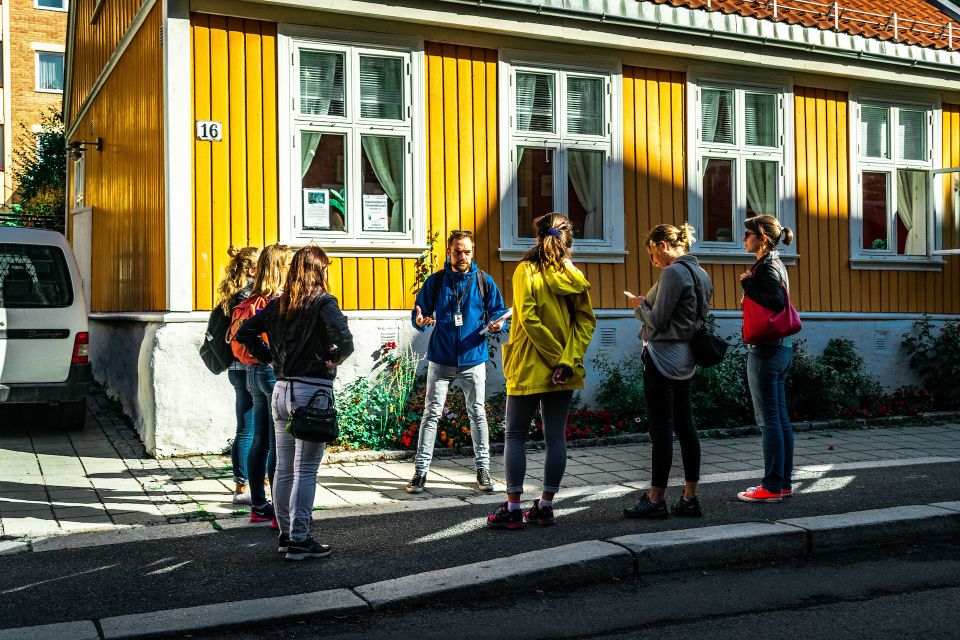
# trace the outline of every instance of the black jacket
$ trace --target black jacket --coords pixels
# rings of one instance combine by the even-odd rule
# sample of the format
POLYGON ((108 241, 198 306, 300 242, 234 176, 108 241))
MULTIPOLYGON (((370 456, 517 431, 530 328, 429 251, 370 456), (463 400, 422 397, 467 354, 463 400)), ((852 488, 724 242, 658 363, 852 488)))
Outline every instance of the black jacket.
POLYGON ((790 287, 786 269, 777 251, 771 251, 755 263, 753 268, 754 274, 752 278, 747 278, 741 282, 744 294, 755 302, 768 309, 779 312, 785 308, 786 302, 786 293, 784 287, 790 287))
POLYGON ((346 317, 342 313, 334 296, 325 293, 289 320, 280 317, 280 298, 275 299, 254 316, 245 321, 236 334, 235 339, 248 348, 251 354, 263 363, 272 363, 276 378, 314 377, 332 380, 336 375, 336 370, 327 368, 325 360, 341 362, 354 352, 354 345, 346 317), (268 335, 269 347, 259 338, 264 332, 268 335))

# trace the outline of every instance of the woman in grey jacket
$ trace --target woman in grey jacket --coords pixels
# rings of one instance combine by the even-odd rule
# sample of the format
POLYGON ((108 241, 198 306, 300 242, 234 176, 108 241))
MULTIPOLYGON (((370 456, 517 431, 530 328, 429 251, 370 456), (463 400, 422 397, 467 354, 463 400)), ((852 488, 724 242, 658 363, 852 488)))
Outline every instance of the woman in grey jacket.
POLYGON ((700 445, 693 417, 690 393, 690 380, 694 374, 695 366, 689 342, 703 324, 698 308, 708 309, 713 289, 711 281, 694 256, 687 254, 694 240, 694 229, 686 223, 679 228, 661 223, 647 235, 646 246, 652 263, 662 270, 661 276, 645 296, 631 296, 631 304, 642 323, 640 337, 643 343, 644 390, 649 420, 649 434, 652 446, 652 478, 649 493, 644 493, 636 505, 624 510, 624 517, 661 519, 669 516, 664 496, 672 461, 672 437, 675 432, 680 443, 685 479, 684 492, 671 511, 676 515, 696 517, 703 515, 696 495, 700 465, 700 445))

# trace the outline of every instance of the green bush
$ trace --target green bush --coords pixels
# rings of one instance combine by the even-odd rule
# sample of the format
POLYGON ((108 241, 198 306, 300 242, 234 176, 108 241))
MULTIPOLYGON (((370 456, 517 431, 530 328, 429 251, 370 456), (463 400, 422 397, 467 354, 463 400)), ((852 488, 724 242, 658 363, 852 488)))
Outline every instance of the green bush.
POLYGON ((904 335, 903 347, 910 356, 910 366, 914 369, 933 398, 934 406, 945 409, 954 409, 960 407, 960 320, 948 320, 942 328, 936 328, 927 314, 922 319, 914 323, 913 331, 904 335))
POLYGON ((794 358, 786 386, 786 392, 790 416, 793 420, 843 417, 860 407, 875 407, 882 391, 879 381, 865 370, 865 361, 857 352, 855 344, 850 339, 836 338, 828 342, 821 357, 814 357, 805 350, 805 340, 795 340, 794 345, 794 358))
POLYGON ((641 422, 646 423, 646 409, 643 385, 643 366, 639 354, 618 363, 611 362, 606 354, 602 353, 592 360, 594 374, 600 377, 594 402, 617 418, 633 420, 639 418, 641 422))
POLYGON ((752 403, 747 385, 746 370, 747 354, 742 342, 730 335, 726 341, 732 345, 721 363, 711 368, 699 368, 691 383, 691 394, 696 424, 705 428, 742 426, 753 421, 752 403))

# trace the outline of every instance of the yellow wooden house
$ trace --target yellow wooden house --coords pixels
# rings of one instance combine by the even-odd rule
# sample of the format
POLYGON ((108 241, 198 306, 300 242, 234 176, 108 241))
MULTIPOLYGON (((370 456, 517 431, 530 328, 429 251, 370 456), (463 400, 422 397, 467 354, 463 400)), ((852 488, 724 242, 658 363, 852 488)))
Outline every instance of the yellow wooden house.
POLYGON ((960 313, 960 260, 943 253, 960 246, 957 168, 960 164, 960 23, 940 6, 920 0, 902 0, 891 15, 877 15, 870 0, 847 0, 823 6, 809 1, 455 0, 75 0, 70 3, 64 112, 73 159, 70 165, 68 227, 84 273, 91 314, 91 352, 97 378, 124 403, 150 450, 160 455, 221 449, 234 428, 229 384, 207 373, 196 354, 229 246, 320 243, 333 257, 332 286, 361 344, 346 377, 363 374, 379 341, 407 337, 416 263, 431 234, 469 228, 477 235, 477 261, 509 294, 511 273, 531 238, 531 219, 552 209, 568 213, 577 227, 576 261, 588 276, 600 320, 592 351, 637 356, 636 327, 622 291, 645 292, 656 276, 642 244, 654 224, 692 222, 700 237, 693 250, 714 280, 714 310, 723 327, 734 331, 739 320, 737 274, 753 262, 740 243, 745 216, 772 213, 796 230, 797 242, 783 253, 812 350, 834 335, 853 338, 887 385, 908 377, 899 338, 923 312, 941 319, 960 313))

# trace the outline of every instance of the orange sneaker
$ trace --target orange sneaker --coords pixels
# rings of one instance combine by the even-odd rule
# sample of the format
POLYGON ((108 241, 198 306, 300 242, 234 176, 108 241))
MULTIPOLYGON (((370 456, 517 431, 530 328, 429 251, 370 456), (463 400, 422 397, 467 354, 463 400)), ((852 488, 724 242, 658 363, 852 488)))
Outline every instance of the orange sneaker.
POLYGON ((767 491, 763 486, 749 487, 746 491, 737 493, 737 499, 745 502, 782 502, 782 497, 780 493, 774 493, 767 491))

